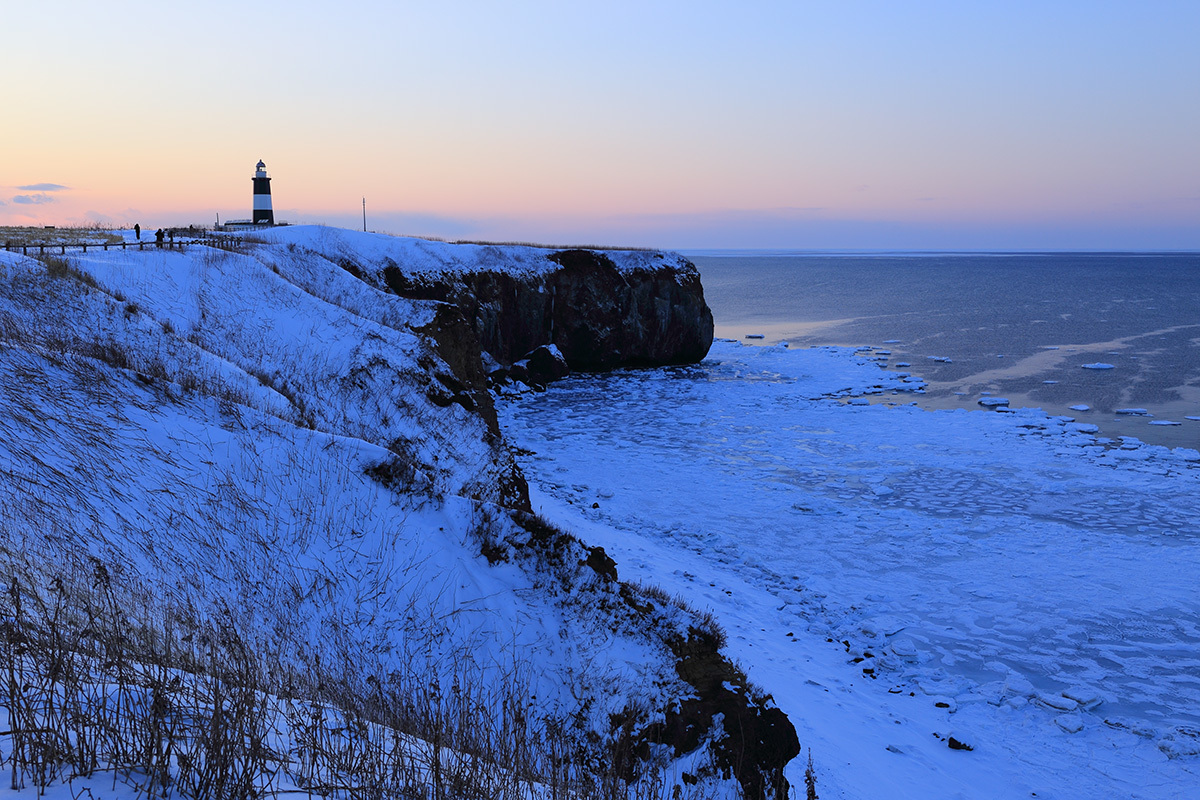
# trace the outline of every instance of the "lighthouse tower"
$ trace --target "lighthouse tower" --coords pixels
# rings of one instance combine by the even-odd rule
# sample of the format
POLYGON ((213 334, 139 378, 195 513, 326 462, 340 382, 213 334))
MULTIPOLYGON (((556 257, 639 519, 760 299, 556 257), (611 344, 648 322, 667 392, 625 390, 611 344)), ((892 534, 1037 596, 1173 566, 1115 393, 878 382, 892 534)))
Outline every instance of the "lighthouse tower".
POLYGON ((256 166, 256 170, 253 180, 253 205, 252 224, 274 225, 274 220, 272 206, 270 186, 270 179, 267 175, 264 162, 260 160, 256 166))

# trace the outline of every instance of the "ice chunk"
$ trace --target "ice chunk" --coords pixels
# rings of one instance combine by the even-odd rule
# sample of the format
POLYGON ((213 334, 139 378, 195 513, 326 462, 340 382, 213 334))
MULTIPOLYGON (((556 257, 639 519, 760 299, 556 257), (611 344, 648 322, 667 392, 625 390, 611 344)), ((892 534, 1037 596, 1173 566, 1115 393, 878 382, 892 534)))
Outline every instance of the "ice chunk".
POLYGON ((747 339, 753 339, 760 340, 765 338, 765 334, 759 334, 755 333, 753 334, 748 334, 744 337, 747 339))
POLYGON ((866 398, 858 397, 856 398, 852 398, 848 400, 847 404, 853 406, 866 406, 870 405, 870 401, 866 398))
POLYGON ((1110 370, 1115 368, 1114 365, 1100 362, 1093 363, 1080 365, 1083 368, 1093 370, 1110 370))
POLYGON ((1200 416, 1185 416, 1185 419, 1192 421, 1200 421, 1200 416))
POLYGON ((1059 381, 1055 380, 1045 380, 1041 383, 1048 385, 1050 385, 1059 383, 1059 381))
POLYGON ((1086 404, 1077 404, 1069 407, 1069 409, 1074 411, 1081 412, 1088 411, 1090 410, 1090 406, 1086 404))
POLYGON ((1047 692, 1040 692, 1036 694, 1036 699, 1042 704, 1051 708, 1063 711, 1074 711, 1079 707, 1079 703, 1075 700, 1060 694, 1055 694, 1047 692))
POLYGON ((1148 423, 1151 425, 1162 426, 1178 426, 1183 424, 1175 421, 1165 420, 1152 420, 1148 423))
POLYGON ((928 356, 928 360, 929 360, 941 363, 952 363, 952 359, 948 357, 938 356, 928 356))
POLYGON ((1171 733, 1161 739, 1157 744, 1158 748, 1169 758, 1175 758, 1200 755, 1200 737, 1197 737, 1192 729, 1177 728, 1171 733))
POLYGON ((1065 732, 1071 734, 1077 733, 1083 729, 1083 721, 1081 715, 1071 714, 1064 714, 1053 719, 1057 726, 1065 732))
POLYGON ((1003 406, 1008 406, 1010 401, 1006 398, 994 397, 984 397, 979 400, 977 404, 990 408, 995 408, 1003 406))
POLYGON ((1114 410, 1117 415, 1138 416, 1149 416, 1148 410, 1144 408, 1123 408, 1114 410))
POLYGON ((1079 686, 1062 690, 1062 695, 1079 703, 1082 708, 1089 709, 1094 708, 1102 703, 1102 697, 1093 689, 1089 687, 1079 686))

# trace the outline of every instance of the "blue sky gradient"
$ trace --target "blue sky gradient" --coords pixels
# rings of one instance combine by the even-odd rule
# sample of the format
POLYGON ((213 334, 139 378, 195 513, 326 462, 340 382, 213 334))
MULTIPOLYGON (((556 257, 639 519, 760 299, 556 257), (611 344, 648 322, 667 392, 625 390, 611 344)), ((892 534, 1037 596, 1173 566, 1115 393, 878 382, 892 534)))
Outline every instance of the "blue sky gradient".
POLYGON ((364 195, 371 229, 457 238, 624 243, 676 247, 1083 249, 1200 249, 1200 2, 857 2, 657 3, 294 2, 167 4, 46 0, 5 10, 11 76, 0 95, 19 123, 0 127, 0 224, 176 224, 248 216, 252 167, 262 157, 272 175, 277 218, 359 227, 364 195))

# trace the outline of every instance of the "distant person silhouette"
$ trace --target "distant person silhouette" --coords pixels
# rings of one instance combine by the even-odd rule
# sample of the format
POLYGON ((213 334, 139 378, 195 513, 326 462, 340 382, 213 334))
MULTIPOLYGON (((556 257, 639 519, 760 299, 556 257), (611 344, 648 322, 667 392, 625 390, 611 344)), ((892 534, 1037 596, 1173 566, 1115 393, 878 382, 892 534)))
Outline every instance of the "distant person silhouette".
POLYGON ((156 243, 157 247, 161 248, 163 244, 164 236, 164 232, 161 228, 156 231, 156 243))
POLYGON ((140 224, 135 223, 134 229, 135 231, 135 236, 138 241, 141 237, 141 231, 140 224))

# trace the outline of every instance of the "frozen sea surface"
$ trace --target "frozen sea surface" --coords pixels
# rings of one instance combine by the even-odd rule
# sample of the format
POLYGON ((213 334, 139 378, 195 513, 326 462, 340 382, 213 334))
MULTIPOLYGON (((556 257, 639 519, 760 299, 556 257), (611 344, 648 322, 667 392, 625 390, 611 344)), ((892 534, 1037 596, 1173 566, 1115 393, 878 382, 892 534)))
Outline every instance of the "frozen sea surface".
POLYGON ((1114 407, 1145 406, 1156 416, 1171 419, 1200 414, 1200 253, 1089 253, 760 255, 695 256, 720 335, 739 339, 753 330, 768 344, 784 340, 796 345, 886 345, 894 367, 915 362, 929 384, 919 403, 926 408, 970 407, 985 392, 1010 398, 1012 407, 1039 407, 1051 413, 1067 413, 1070 405, 1089 404, 1093 423, 1110 436, 1131 435, 1159 444, 1200 448, 1200 426, 1152 427, 1147 420, 1113 417, 1114 407))
POLYGON ((824 763, 829 796, 859 797, 898 768, 934 796, 1175 797, 1200 789, 1200 612, 1200 453, 1128 440, 1102 445, 1093 426, 1034 411, 928 411, 911 405, 853 404, 851 398, 906 391, 922 386, 851 350, 764 348, 719 341, 702 365, 571 377, 543 393, 514 396, 501 404, 503 422, 519 447, 542 509, 615 553, 623 575, 662 583, 725 620, 736 653, 801 727, 802 740, 844 750, 859 741, 864 754, 824 763), (809 684, 857 698, 857 715, 839 701, 838 721, 805 719, 822 713, 809 684), (970 759, 944 763, 942 750, 925 752, 949 733, 978 740, 970 759), (885 738, 900 723, 930 729, 907 745, 885 738), (972 770, 1018 793, 989 793, 972 770), (873 743, 890 758, 909 752, 907 763, 879 761, 873 743))

